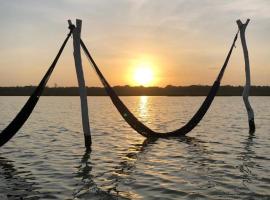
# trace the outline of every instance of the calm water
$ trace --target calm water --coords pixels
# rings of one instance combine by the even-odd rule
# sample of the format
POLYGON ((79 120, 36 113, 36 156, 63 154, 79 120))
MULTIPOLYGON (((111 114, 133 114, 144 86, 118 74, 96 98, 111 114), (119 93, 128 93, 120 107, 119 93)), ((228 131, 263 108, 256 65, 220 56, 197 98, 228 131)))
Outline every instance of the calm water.
MULTIPOLYGON (((181 138, 160 139, 153 141, 148 141, 130 128, 123 120, 110 101, 108 97, 89 97, 89 106, 93 139, 93 149, 91 153, 85 152, 80 115, 79 97, 42 97, 33 113, 27 122, 19 132, 10 142, 0 149, 0 199, 55 199, 178 199, 270 199, 270 97, 252 97, 251 102, 255 110, 257 130, 254 135, 249 135, 246 112, 241 97, 217 97, 208 113, 198 127, 185 137, 181 138)), ((172 130, 184 124, 196 110, 202 101, 204 97, 121 97, 135 115, 155 130, 166 131, 172 130)), ((26 101, 26 97, 0 97, 0 130, 4 129, 26 101)))

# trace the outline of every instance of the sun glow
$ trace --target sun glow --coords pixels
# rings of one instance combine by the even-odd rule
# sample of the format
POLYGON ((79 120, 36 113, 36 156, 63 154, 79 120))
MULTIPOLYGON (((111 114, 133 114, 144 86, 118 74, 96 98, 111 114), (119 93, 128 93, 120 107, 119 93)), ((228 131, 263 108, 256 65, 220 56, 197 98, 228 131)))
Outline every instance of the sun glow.
POLYGON ((136 66, 133 77, 134 79, 135 84, 144 86, 148 86, 152 84, 154 79, 153 70, 150 64, 147 64, 143 63, 136 66))

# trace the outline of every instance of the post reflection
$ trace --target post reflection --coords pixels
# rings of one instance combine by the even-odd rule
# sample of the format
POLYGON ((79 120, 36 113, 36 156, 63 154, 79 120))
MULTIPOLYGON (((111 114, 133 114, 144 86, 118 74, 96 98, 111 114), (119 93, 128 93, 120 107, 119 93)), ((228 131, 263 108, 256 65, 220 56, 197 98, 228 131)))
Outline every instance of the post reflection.
POLYGON ((75 177, 80 178, 81 182, 80 187, 73 192, 73 199, 77 199, 81 198, 92 199, 117 199, 115 196, 104 190, 98 186, 94 180, 94 176, 92 174, 92 165, 93 165, 91 161, 91 150, 86 150, 82 157, 80 164, 77 168, 78 168, 78 170, 75 175, 75 177))
POLYGON ((252 146, 253 148, 254 141, 252 141, 256 138, 254 134, 252 133, 251 132, 244 142, 244 150, 241 154, 240 156, 241 156, 242 163, 239 167, 240 171, 242 174, 242 178, 243 186, 244 184, 247 188, 247 184, 252 182, 253 178, 255 178, 255 176, 252 172, 252 168, 254 168, 256 164, 252 159, 252 157, 256 157, 255 152, 254 153, 252 146))

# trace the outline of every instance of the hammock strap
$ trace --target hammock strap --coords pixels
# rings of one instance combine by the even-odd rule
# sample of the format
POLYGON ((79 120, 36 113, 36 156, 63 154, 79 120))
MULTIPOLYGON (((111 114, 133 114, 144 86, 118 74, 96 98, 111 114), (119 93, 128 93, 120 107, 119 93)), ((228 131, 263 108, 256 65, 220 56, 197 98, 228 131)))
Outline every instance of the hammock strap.
POLYGON ((23 107, 13 120, 10 123, 0 134, 0 147, 2 146, 12 138, 23 125, 31 114, 38 101, 40 96, 44 90, 45 87, 57 63, 65 47, 67 42, 71 35, 74 28, 74 26, 69 26, 70 31, 67 36, 57 54, 51 65, 42 79, 39 84, 36 88, 23 107))
POLYGON ((239 32, 239 30, 238 30, 235 36, 232 44, 228 54, 223 65, 221 70, 216 80, 216 81, 220 82, 222 80, 223 76, 224 73, 230 59, 230 57, 234 47, 236 47, 235 44, 237 40, 239 32))

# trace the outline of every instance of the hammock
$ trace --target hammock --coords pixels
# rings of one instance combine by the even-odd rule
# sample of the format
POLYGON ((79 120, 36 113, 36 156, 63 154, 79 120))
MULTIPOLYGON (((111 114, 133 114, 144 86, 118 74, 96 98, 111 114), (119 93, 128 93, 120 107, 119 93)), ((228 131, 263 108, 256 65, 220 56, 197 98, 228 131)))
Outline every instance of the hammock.
POLYGON ((27 101, 21 110, 17 115, 11 122, 0 134, 0 147, 2 146, 12 138, 23 125, 26 121, 32 112, 38 101, 40 96, 44 90, 45 87, 50 77, 65 46, 72 33, 72 31, 74 28, 74 26, 69 26, 70 30, 59 51, 48 70, 37 87, 27 101))
POLYGON ((169 132, 163 133, 154 131, 145 125, 136 118, 129 110, 117 95, 105 78, 101 72, 98 67, 85 45, 81 39, 81 45, 88 59, 92 65, 99 77, 107 93, 110 97, 113 103, 121 115, 128 124, 141 135, 147 137, 161 137, 180 136, 185 135, 198 125, 198 124, 204 116, 209 108, 218 91, 224 72, 226 68, 237 39, 239 30, 235 36, 227 56, 219 74, 217 78, 213 84, 206 98, 198 110, 190 120, 182 127, 176 130, 169 132))

